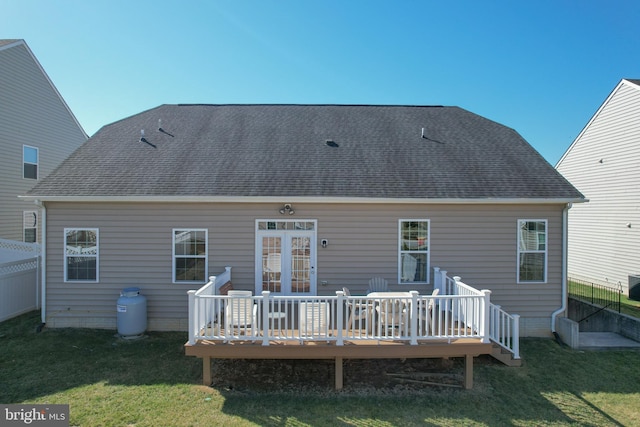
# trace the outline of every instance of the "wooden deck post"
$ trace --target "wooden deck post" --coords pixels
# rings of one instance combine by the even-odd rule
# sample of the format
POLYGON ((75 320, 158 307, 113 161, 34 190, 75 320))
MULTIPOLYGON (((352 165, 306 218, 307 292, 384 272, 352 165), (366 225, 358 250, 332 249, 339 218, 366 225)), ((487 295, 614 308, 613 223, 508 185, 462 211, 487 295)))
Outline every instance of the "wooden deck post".
POLYGON ((340 391, 343 387, 343 358, 341 357, 336 357, 335 360, 335 389, 340 391))
POLYGON ((473 356, 469 354, 466 354, 465 359, 465 365, 464 384, 464 388, 468 390, 473 388, 473 356))
POLYGON ((203 361, 203 385, 208 386, 212 384, 211 358, 210 356, 204 356, 202 357, 203 361))

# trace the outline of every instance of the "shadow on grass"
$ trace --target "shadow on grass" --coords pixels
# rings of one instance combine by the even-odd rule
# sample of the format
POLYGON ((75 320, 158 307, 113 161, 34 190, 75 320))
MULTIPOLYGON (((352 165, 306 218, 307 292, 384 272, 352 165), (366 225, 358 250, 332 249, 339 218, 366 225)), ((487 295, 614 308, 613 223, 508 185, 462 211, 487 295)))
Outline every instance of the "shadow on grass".
POLYGON ((49 329, 45 327, 41 332, 35 331, 40 323, 38 312, 32 312, 0 324, 0 402, 7 403, 29 400, 75 387, 102 382, 113 384, 135 385, 194 383, 200 378, 201 366, 196 359, 184 356, 183 345, 187 339, 187 333, 150 333, 138 340, 124 340, 117 337, 115 331, 92 329, 49 329))
MULTIPOLYGON (((225 414, 240 416, 258 425, 273 426, 289 424, 320 425, 317 420, 322 419, 330 425, 413 425, 549 425, 613 426, 632 425, 638 421, 636 408, 630 406, 628 412, 620 411, 619 397, 628 394, 631 401, 636 401, 640 394, 640 351, 580 352, 559 345, 552 339, 526 339, 522 341, 523 367, 509 368, 485 355, 475 359, 474 389, 470 390, 428 385, 415 388, 401 386, 369 387, 364 381, 352 388, 345 377, 345 391, 337 392, 331 390, 331 378, 322 377, 320 382, 325 388, 298 387, 288 391, 277 392, 280 382, 275 378, 271 392, 265 391, 263 382, 252 387, 238 389, 220 384, 216 387, 225 397, 223 408, 225 414)), ((385 372, 370 372, 371 385, 385 372)))
MULTIPOLYGON (((320 377, 298 377, 298 383, 287 382, 284 374, 297 368, 285 366, 271 375, 256 375, 261 361, 252 361, 256 366, 241 369, 240 374, 251 378, 240 387, 222 382, 211 388, 201 388, 201 360, 183 355, 186 333, 151 333, 142 340, 127 341, 116 338, 115 331, 79 329, 45 329, 40 333, 35 332, 40 320, 35 312, 0 324, 0 403, 12 403, 34 400, 77 387, 103 382, 112 385, 194 385, 186 392, 201 400, 206 395, 220 399, 220 407, 210 410, 194 401, 186 407, 167 402, 168 408, 157 408, 166 411, 201 411, 202 421, 214 425, 218 416, 222 415, 265 426, 300 425, 372 426, 377 425, 584 425, 588 426, 632 425, 637 412, 631 404, 628 413, 620 412, 620 398, 635 401, 640 397, 640 351, 577 352, 548 339, 526 339, 520 344, 524 362, 521 368, 508 368, 488 357, 476 358, 474 366, 474 386, 472 390, 428 385, 411 387, 379 382, 387 368, 380 364, 374 372, 356 371, 356 366, 345 360, 345 391, 334 392, 332 364, 300 364, 298 369, 316 370, 320 377)), ((444 367, 456 374, 459 364, 455 361, 444 367)))

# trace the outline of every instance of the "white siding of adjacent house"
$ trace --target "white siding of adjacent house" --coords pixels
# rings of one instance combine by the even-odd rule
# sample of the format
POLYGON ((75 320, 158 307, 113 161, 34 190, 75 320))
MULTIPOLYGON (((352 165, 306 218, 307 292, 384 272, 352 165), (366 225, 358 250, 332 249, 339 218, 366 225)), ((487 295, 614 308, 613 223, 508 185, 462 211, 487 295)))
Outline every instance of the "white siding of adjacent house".
POLYGON ((588 203, 576 205, 569 211, 569 275, 578 278, 615 285, 619 283, 626 289, 629 275, 640 275, 640 87, 632 83, 622 81, 612 93, 560 161, 557 168, 569 181, 589 199, 588 203))
POLYGON ((27 47, 23 44, 0 47, 0 175, 1 179, 0 192, 0 238, 23 241, 23 211, 36 211, 34 203, 19 200, 17 195, 23 195, 36 184, 36 180, 23 178, 23 145, 39 148, 39 159, 38 174, 40 179, 49 173, 73 151, 87 139, 85 134, 27 47))
MULTIPOLYGON (((295 204, 295 219, 317 219, 317 240, 328 239, 328 248, 317 247, 317 277, 319 294, 332 295, 346 285, 354 295, 363 294, 371 277, 380 276, 388 280, 392 289, 414 290, 430 294, 433 285, 398 285, 398 220, 404 218, 431 220, 431 266, 439 266, 479 289, 491 289, 493 301, 512 313, 521 314, 523 335, 550 335, 550 314, 561 305, 561 249, 562 205, 414 205, 344 204, 295 204), (517 284, 517 219, 549 219, 549 263, 548 282, 543 284, 517 284)), ((223 272, 225 266, 232 266, 232 280, 235 288, 254 290, 255 266, 255 219, 284 219, 278 212, 281 204, 231 204, 195 203, 172 204, 114 203, 49 203, 47 207, 47 323, 52 326, 116 327, 116 301, 122 288, 138 285, 148 299, 149 328, 154 329, 187 329, 187 289, 198 289, 198 284, 172 284, 172 229, 177 228, 206 228, 209 236, 209 276, 223 272), (64 283, 64 228, 100 228, 100 283, 64 283)))

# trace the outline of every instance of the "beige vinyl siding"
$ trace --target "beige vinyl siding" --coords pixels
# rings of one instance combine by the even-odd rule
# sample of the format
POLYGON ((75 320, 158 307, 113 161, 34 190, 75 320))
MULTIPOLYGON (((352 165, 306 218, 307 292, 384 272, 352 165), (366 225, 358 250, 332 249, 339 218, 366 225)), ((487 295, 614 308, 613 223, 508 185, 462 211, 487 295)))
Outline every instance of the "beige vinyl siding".
POLYGON ((558 170, 589 199, 588 203, 573 206, 569 213, 569 274, 574 277, 613 284, 620 283, 626 289, 629 274, 640 274, 640 89, 635 85, 623 82, 616 89, 576 140, 558 165, 558 170))
POLYGON ((2 181, 0 188, 0 238, 22 241, 23 220, 23 211, 32 211, 36 209, 33 203, 19 200, 17 195, 23 195, 36 184, 37 180, 23 178, 23 144, 38 148, 38 178, 42 179, 56 167, 74 150, 86 140, 86 136, 49 80, 24 44, 20 44, 13 47, 0 49, 0 139, 0 174, 2 181))
MULTIPOLYGON (((236 289, 255 290, 255 219, 282 219, 278 204, 150 203, 49 203, 47 207, 48 222, 47 231, 47 322, 54 326, 81 326, 92 325, 115 328, 115 303, 122 287, 139 286, 148 298, 149 326, 153 329, 185 329, 187 313, 187 289, 198 289, 198 284, 172 284, 172 229, 177 228, 206 228, 209 236, 209 275, 223 272, 225 266, 232 266, 232 280, 236 289), (100 229, 100 283, 63 283, 63 231, 65 227, 100 229)), ((364 294, 369 277, 380 276, 388 280, 392 289, 417 290, 422 293, 430 293, 433 287, 433 276, 429 285, 398 285, 398 219, 423 219, 431 220, 431 265, 448 270, 450 275, 459 275, 472 286, 493 290, 492 300, 508 311, 547 325, 546 334, 551 313, 561 305, 561 233, 562 205, 390 205, 368 204, 295 204, 295 219, 314 219, 318 221, 317 271, 318 293, 329 295, 347 285, 353 294, 364 294), (546 218, 549 226, 548 279, 547 284, 517 284, 517 219, 546 218), (320 239, 330 240, 327 249, 319 245, 320 239)))

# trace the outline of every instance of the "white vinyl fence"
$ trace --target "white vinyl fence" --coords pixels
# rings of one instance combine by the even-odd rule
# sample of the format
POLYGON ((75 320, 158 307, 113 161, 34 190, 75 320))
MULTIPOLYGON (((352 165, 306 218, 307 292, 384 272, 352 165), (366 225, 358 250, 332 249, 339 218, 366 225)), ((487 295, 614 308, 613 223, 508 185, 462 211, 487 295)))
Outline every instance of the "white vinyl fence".
POLYGON ((39 308, 41 303, 39 290, 40 272, 40 245, 32 243, 26 243, 8 240, 0 239, 0 322, 39 308))

